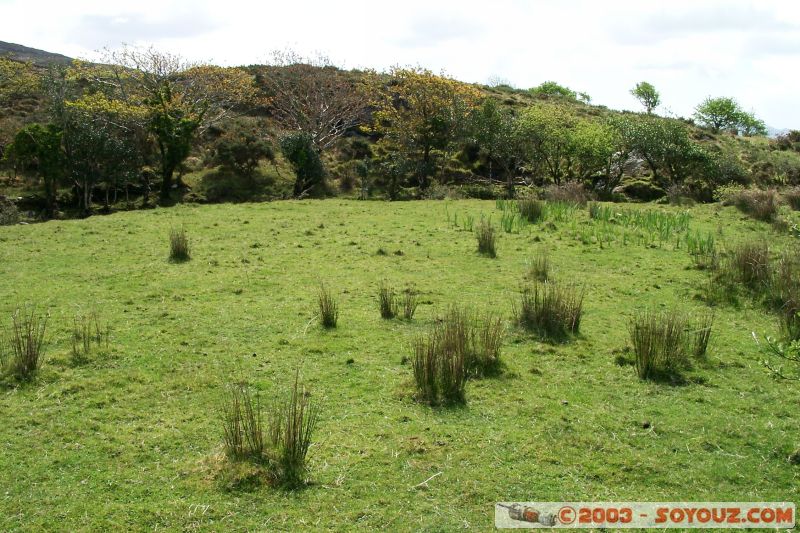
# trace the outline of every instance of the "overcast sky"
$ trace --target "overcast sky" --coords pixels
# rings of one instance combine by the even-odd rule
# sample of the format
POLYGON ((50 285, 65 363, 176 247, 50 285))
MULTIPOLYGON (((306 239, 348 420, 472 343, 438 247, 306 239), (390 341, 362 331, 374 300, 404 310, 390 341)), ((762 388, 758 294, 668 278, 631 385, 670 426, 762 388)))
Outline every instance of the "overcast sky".
POLYGON ((0 0, 0 39, 75 57, 93 58, 93 51, 126 43, 155 46, 194 59, 230 65, 264 62, 271 50, 291 48, 303 53, 322 52, 347 68, 368 67, 383 69, 393 65, 421 65, 465 81, 486 83, 489 79, 502 79, 517 87, 528 88, 550 79, 591 95, 594 103, 620 109, 639 109, 629 90, 637 81, 648 80, 662 93, 662 113, 688 116, 705 96, 731 96, 775 128, 800 128, 800 111, 796 94, 800 85, 800 1, 703 1, 495 0, 473 1, 403 0, 395 2, 334 0, 253 1, 149 0, 118 2, 106 0, 76 0, 53 2, 30 0, 0 0))

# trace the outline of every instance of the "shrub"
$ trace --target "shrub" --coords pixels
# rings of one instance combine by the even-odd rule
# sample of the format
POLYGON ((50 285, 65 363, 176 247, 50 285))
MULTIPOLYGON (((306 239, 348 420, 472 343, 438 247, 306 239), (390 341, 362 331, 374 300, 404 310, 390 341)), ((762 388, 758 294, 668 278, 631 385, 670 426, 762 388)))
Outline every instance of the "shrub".
POLYGON ((745 189, 732 196, 731 200, 736 207, 741 211, 758 220, 768 222, 773 222, 778 212, 779 202, 779 197, 775 190, 745 189))
POLYGON ((583 186, 578 182, 572 181, 559 185, 551 185, 544 189, 544 197, 547 201, 557 203, 564 203, 584 207, 587 203, 589 198, 587 193, 583 186))
POLYGON ((482 376, 494 374, 499 371, 501 359, 501 349, 505 332, 505 324, 502 318, 488 314, 476 320, 471 340, 471 344, 467 364, 469 375, 482 376))
POLYGON ((800 187, 795 187, 788 189, 784 192, 783 196, 791 208, 796 211, 800 210, 800 187))
POLYGON ((297 371, 293 385, 285 402, 272 408, 270 415, 270 424, 269 433, 270 443, 277 453, 276 466, 274 474, 279 483, 290 488, 298 487, 303 483, 307 469, 306 459, 311 443, 314 430, 318 421, 319 412, 317 406, 311 400, 311 396, 299 380, 299 373, 297 371))
POLYGON ((456 307, 451 307, 428 335, 417 338, 413 345, 414 353, 413 360, 414 376, 419 399, 431 404, 446 403, 460 403, 464 401, 464 389, 466 381, 469 377, 478 377, 496 373, 500 367, 502 342, 504 337, 504 323, 501 319, 490 314, 480 317, 469 311, 456 307))
POLYGON ((0 226, 17 224, 19 222, 20 218, 19 212, 15 204, 10 201, 6 201, 0 195, 0 226))
POLYGON ((482 219, 481 222, 476 229, 476 236, 478 243, 478 252, 482 255, 492 258, 496 258, 495 231, 491 223, 482 219))
POLYGON ((183 262, 190 260, 190 245, 185 230, 182 228, 179 230, 173 228, 170 232, 170 249, 169 260, 176 263, 183 262))
POLYGON ((613 218, 613 212, 611 208, 603 205, 597 202, 588 202, 588 213, 590 218, 594 220, 602 220, 607 222, 613 218))
POLYGON ((779 257, 774 271, 771 276, 767 298, 767 303, 779 313, 784 337, 789 340, 800 340, 800 290, 800 255, 796 252, 785 252, 779 257))
POLYGON ((526 329, 535 331, 544 337, 554 339, 562 339, 578 332, 582 313, 583 293, 572 286, 559 285, 551 282, 534 282, 532 286, 524 287, 519 307, 515 309, 515 316, 517 323, 526 329))
POLYGON ((296 175, 293 191, 294 197, 299 198, 308 194, 324 184, 325 171, 323 163, 317 151, 309 134, 302 132, 296 132, 284 136, 280 142, 281 150, 285 158, 291 163, 296 175))
POLYGON ((690 350, 692 355, 698 358, 703 358, 706 354, 711 335, 714 319, 713 313, 705 313, 696 318, 690 325, 691 329, 689 335, 690 350))
POLYGON ((543 201, 531 198, 526 198, 517 200, 517 207, 520 217, 531 223, 536 223, 544 219, 545 213, 545 204, 543 201))
POLYGON ((416 310, 419 302, 416 294, 412 288, 407 288, 404 293, 402 304, 403 315, 404 319, 408 320, 412 320, 416 310))
POLYGON ((412 360, 415 381, 418 393, 417 398, 422 401, 434 405, 441 403, 461 403, 465 402, 466 368, 466 350, 464 345, 465 337, 458 328, 458 324, 450 324, 446 322, 436 325, 431 333, 424 337, 417 338, 413 345, 414 354, 412 360))
POLYGON ((688 365, 686 334, 686 328, 687 322, 683 314, 676 311, 660 312, 652 310, 645 310, 632 317, 629 326, 629 332, 635 356, 635 369, 640 379, 657 379, 676 376, 680 371, 688 365))
POLYGON ((221 418, 225 450, 228 456, 235 459, 249 458, 261 461, 264 457, 265 448, 262 411, 259 394, 253 392, 246 383, 233 383, 227 387, 221 410, 221 418))
POLYGON ((383 319, 393 319, 398 313, 398 304, 394 290, 383 281, 379 287, 378 295, 380 314, 383 319))
POLYGON ((335 328, 337 324, 339 311, 337 302, 330 292, 327 289, 324 284, 321 284, 318 292, 318 304, 320 321, 322 326, 326 328, 335 328))
POLYGON ((547 253, 541 253, 528 260, 527 265, 527 277, 532 280, 543 282, 548 280, 549 277, 550 265, 549 257, 547 253))
POLYGON ((769 247, 765 242, 751 242, 742 244, 732 250, 728 258, 727 270, 736 280, 753 290, 762 290, 768 287, 771 275, 769 247))
POLYGON ((695 265, 699 269, 706 269, 716 271, 719 266, 719 255, 716 248, 716 242, 713 234, 709 233, 704 235, 699 232, 694 232, 688 231, 685 237, 688 253, 690 254, 695 265))
POLYGON ((223 137, 216 144, 215 162, 224 168, 242 177, 252 177, 261 159, 274 161, 275 155, 271 146, 254 131, 237 131, 223 137))
POLYGON ((35 375, 42 363, 46 347, 45 336, 48 317, 36 315, 35 308, 26 309, 16 308, 11 316, 11 326, 10 330, 0 346, 0 358, 3 374, 9 375, 21 380, 29 380, 35 375))
POLYGON ((72 343, 71 357, 74 363, 79 364, 85 362, 92 352, 93 346, 99 348, 103 346, 108 347, 109 331, 108 324, 104 327, 101 326, 99 317, 95 311, 87 315, 81 314, 76 314, 73 318, 72 343))

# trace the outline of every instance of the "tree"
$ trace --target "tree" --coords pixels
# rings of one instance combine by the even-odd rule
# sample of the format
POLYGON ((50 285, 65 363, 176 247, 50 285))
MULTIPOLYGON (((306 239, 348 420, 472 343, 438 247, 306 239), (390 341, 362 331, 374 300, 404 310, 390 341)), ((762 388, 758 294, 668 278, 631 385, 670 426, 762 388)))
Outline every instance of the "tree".
POLYGON ((576 101, 581 101, 588 104, 591 100, 590 94, 583 92, 577 92, 565 86, 561 85, 554 81, 546 81, 537 86, 528 90, 530 94, 536 97, 553 98, 559 98, 576 101))
POLYGON ((111 190, 116 191, 120 183, 128 184, 139 173, 144 161, 142 146, 148 109, 140 106, 133 106, 120 100, 112 100, 101 93, 87 94, 66 103, 66 111, 63 127, 63 141, 68 155, 67 164, 78 198, 78 206, 86 216, 91 212, 93 191, 96 184, 105 183, 105 209, 109 208, 111 190))
POLYGON ((449 153, 458 142, 466 137, 469 127, 469 118, 481 95, 477 88, 421 68, 393 68, 389 74, 389 80, 373 75, 373 104, 375 108, 371 130, 382 136, 381 143, 388 148, 400 151, 404 161, 413 163, 413 171, 420 189, 426 189, 436 172, 437 164, 442 155, 449 153))
POLYGON ((0 57, 0 105, 4 105, 16 98, 26 97, 36 94, 40 86, 41 80, 38 74, 32 64, 13 60, 6 58, 0 57))
POLYGON ((236 108, 256 99, 256 91, 252 77, 241 69, 189 63, 178 56, 149 49, 125 48, 109 54, 107 60, 112 66, 113 76, 100 81, 116 86, 122 97, 134 103, 140 103, 147 107, 149 115, 149 130, 153 134, 159 155, 162 182, 161 199, 169 199, 175 170, 188 156, 196 135, 212 125, 231 115, 236 108))
POLYGON ((306 195, 309 191, 318 186, 322 185, 324 178, 324 167, 310 135, 304 132, 293 132, 281 138, 281 149, 284 156, 293 166, 296 176, 293 192, 294 197, 299 198, 306 195))
POLYGON ((531 171, 543 170, 553 183, 559 184, 571 176, 574 159, 574 146, 572 132, 579 120, 572 110, 565 105, 558 103, 538 103, 527 108, 520 115, 516 132, 523 152, 525 161, 531 171))
POLYGON ((767 131, 764 122, 757 118, 753 113, 745 112, 734 98, 722 97, 714 98, 708 97, 696 107, 695 118, 702 126, 707 127, 716 132, 723 130, 732 131, 744 135, 766 135, 767 131))
POLYGON ((645 81, 643 81, 636 84, 636 85, 630 92, 645 108, 647 114, 652 114, 653 110, 660 105, 660 95, 653 85, 645 81))
POLYGON ((624 116, 617 120, 616 125, 617 130, 623 138, 624 145, 630 148, 630 152, 645 160, 652 172, 654 182, 664 188, 671 184, 681 184, 690 173, 706 162, 707 155, 698 144, 691 139, 685 125, 676 120, 652 116, 624 116))
POLYGON ((7 149, 4 157, 13 159, 17 163, 36 170, 38 176, 42 179, 45 199, 45 216, 50 217, 54 216, 57 207, 56 202, 57 186, 62 174, 64 160, 61 145, 62 130, 52 123, 44 125, 35 123, 24 127, 16 134, 13 141, 7 149))
POLYGON ((257 82, 265 88, 269 110, 284 130, 304 132, 311 138, 314 148, 321 153, 332 145, 346 132, 364 122, 366 111, 366 100, 361 85, 352 74, 338 69, 326 56, 303 57, 291 51, 273 53, 272 65, 257 73, 257 82))
POLYGON ((515 133, 515 120, 510 110, 502 106, 495 98, 490 97, 485 99, 481 105, 475 109, 472 118, 472 139, 484 154, 489 165, 489 178, 493 180, 493 168, 496 164, 507 179, 507 193, 509 198, 513 198, 515 194, 514 185, 514 173, 516 169, 519 150, 516 144, 517 137, 515 133))
POLYGON ((586 119, 579 119, 572 133, 572 144, 574 152, 574 168, 573 175, 582 181, 592 180, 594 186, 601 184, 602 188, 609 192, 618 184, 621 179, 624 167, 624 163, 628 156, 625 148, 617 131, 606 121, 586 119))

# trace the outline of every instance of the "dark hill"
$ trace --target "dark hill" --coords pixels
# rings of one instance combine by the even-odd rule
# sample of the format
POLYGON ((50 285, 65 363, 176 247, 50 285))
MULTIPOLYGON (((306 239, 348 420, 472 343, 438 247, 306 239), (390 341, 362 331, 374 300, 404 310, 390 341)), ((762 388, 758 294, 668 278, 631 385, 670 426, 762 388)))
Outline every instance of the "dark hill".
POLYGON ((5 57, 16 60, 21 61, 31 62, 37 65, 58 64, 68 64, 72 62, 72 58, 59 54, 45 51, 17 44, 0 41, 0 57, 5 57))

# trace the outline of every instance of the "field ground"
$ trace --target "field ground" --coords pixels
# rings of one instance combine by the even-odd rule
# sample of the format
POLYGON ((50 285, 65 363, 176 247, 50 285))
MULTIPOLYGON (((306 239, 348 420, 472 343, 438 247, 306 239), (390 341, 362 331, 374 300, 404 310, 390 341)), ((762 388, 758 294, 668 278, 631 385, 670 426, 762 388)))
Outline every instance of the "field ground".
MULTIPOLYGON (((631 366, 619 366, 614 358, 628 343, 627 322, 634 311, 651 305, 678 306, 691 311, 706 307, 698 297, 707 277, 674 242, 583 242, 574 234, 594 224, 583 209, 569 221, 523 227, 519 233, 498 233, 498 259, 477 256, 474 235, 451 221, 500 215, 493 202, 467 201, 388 203, 329 200, 205 206, 191 205, 0 229, 0 309, 6 326, 8 313, 18 303, 31 302, 50 312, 48 358, 34 383, 1 385, 0 530, 284 530, 301 528, 416 530, 491 529, 495 501, 591 500, 608 501, 800 501, 800 467, 789 464, 787 456, 800 445, 797 384, 773 381, 760 364, 761 351, 754 339, 778 333, 777 319, 747 298, 717 309, 708 362, 695 364, 683 386, 640 381, 631 366), (506 368, 501 376, 469 381, 465 408, 432 408, 413 401, 412 367, 401 363, 414 336, 426 330, 448 305, 455 303, 510 316, 529 257, 547 250, 557 279, 585 286, 585 310, 579 337, 565 344, 546 344, 510 325, 502 354, 506 368), (288 385, 297 366, 323 411, 309 456, 311 485, 294 493, 268 487, 230 487, 219 477, 222 441, 218 412, 224 382, 244 376, 268 397, 288 385), (111 328, 111 346, 82 365, 72 364, 69 353, 73 313, 94 309, 111 328), (384 278, 400 289, 413 284, 423 301, 413 322, 380 319, 376 300, 377 285, 384 278), (342 308, 338 329, 325 331, 314 321, 316 290, 321 280, 335 293, 342 308), (193 260, 182 264, 167 263, 169 230, 183 226, 191 239, 193 260), (441 471, 425 488, 411 488, 441 471)), ((776 249, 795 245, 789 237, 726 206, 691 207, 691 230, 712 233, 723 246, 746 240, 767 240, 776 249)), ((624 205, 618 209, 682 210, 674 207, 624 205)))

